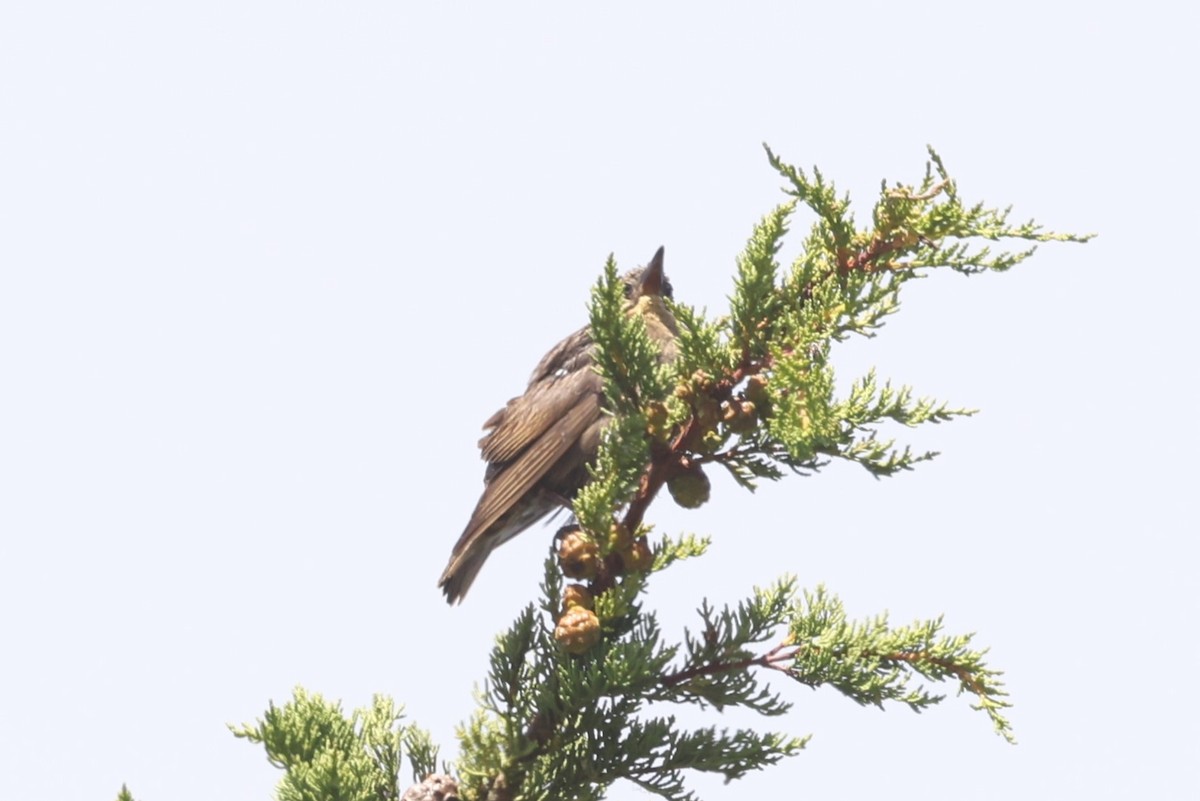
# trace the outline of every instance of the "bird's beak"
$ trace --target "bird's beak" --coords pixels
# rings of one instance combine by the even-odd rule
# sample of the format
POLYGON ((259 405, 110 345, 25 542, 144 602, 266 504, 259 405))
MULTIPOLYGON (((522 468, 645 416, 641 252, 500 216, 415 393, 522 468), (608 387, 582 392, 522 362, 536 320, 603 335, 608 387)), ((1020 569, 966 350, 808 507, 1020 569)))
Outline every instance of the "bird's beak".
POLYGON ((636 296, 657 296, 662 294, 664 279, 664 270, 663 266, 664 254, 664 247, 660 246, 650 262, 644 269, 640 277, 639 291, 636 296))

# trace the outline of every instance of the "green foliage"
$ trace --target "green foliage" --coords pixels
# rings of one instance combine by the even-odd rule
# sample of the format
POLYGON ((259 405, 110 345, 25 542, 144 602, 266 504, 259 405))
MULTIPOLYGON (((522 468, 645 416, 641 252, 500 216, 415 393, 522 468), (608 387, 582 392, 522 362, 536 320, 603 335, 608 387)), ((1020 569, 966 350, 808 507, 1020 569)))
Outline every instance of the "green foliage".
MULTIPOLYGON (((600 645, 581 657, 571 656, 554 641, 554 614, 539 614, 529 606, 497 641, 482 702, 484 711, 460 731, 460 745, 467 760, 458 764, 465 798, 484 798, 500 776, 503 787, 522 787, 525 799, 600 799, 612 783, 624 778, 668 799, 694 798, 683 787, 683 770, 718 772, 731 780, 801 750, 805 739, 784 735, 706 728, 682 732, 674 717, 647 712, 650 702, 708 703, 749 708, 776 715, 784 708, 750 673, 721 673, 707 682, 672 680, 680 648, 665 642, 654 613, 633 609, 619 619, 600 613, 607 634, 600 645)), ((736 650, 764 637, 763 628, 776 609, 761 605, 743 613, 754 618, 730 633, 727 647, 736 650)), ((664 544, 675 560, 702 548, 696 539, 664 544)))
MULTIPOLYGON (((841 602, 821 589, 798 597, 794 579, 786 578, 733 606, 718 608, 702 602, 698 632, 685 632, 681 646, 667 643, 652 612, 639 612, 622 621, 609 620, 609 635, 584 656, 571 656, 553 642, 553 614, 540 614, 529 606, 494 647, 481 713, 460 731, 460 747, 467 760, 458 764, 465 798, 483 798, 497 786, 525 788, 525 799, 600 799, 612 783, 623 778, 667 799, 691 799, 684 783, 684 770, 716 772, 731 780, 800 751, 809 738, 775 733, 708 728, 682 732, 674 716, 649 713, 646 704, 690 704, 717 708, 746 707, 766 716, 784 716, 792 705, 762 680, 766 670, 811 687, 830 686, 861 704, 901 703, 918 712, 944 698, 912 685, 914 676, 937 682, 951 680, 975 696, 1002 736, 1011 740, 1011 728, 1000 712, 1008 706, 998 673, 983 665, 983 652, 970 650, 971 636, 940 637, 941 619, 890 629, 884 615, 862 622, 847 621, 841 602), (783 632, 785 636, 772 648, 763 645, 783 632)), ((688 544, 665 542, 663 550, 688 544)))
POLYGON ((291 700, 280 708, 271 703, 265 715, 253 725, 230 726, 235 736, 263 745, 272 764, 287 771, 276 793, 279 801, 374 801, 399 798, 398 786, 402 754, 406 755, 416 780, 434 771, 437 753, 428 734, 417 727, 400 725, 403 714, 390 698, 376 695, 370 708, 355 709, 348 717, 342 711, 340 705, 297 687, 291 700))
POLYGON ((893 388, 890 381, 879 387, 874 370, 853 383, 848 397, 836 405, 835 414, 843 422, 841 428, 844 433, 838 443, 839 455, 862 465, 877 476, 891 475, 901 470, 911 469, 915 463, 932 459, 937 452, 914 454, 907 446, 900 452, 893 448, 893 440, 879 440, 874 424, 889 420, 911 427, 926 423, 938 423, 974 414, 973 410, 947 408, 947 404, 924 398, 914 400, 911 387, 893 388))
POLYGON ((658 350, 648 335, 642 317, 626 314, 625 283, 618 277, 616 263, 610 254, 603 276, 592 292, 590 323, 597 350, 596 368, 603 379, 608 407, 617 417, 605 430, 597 459, 590 469, 593 479, 579 494, 575 503, 575 512, 584 530, 593 533, 605 532, 613 509, 632 496, 649 456, 648 444, 641 434, 647 426, 641 408, 644 401, 664 398, 671 385, 671 367, 660 364, 658 350))
POLYGON ((922 685, 909 689, 915 675, 934 681, 957 680, 960 691, 975 695, 979 702, 972 707, 986 712, 999 735, 1014 743, 1011 725, 1001 712, 1009 706, 998 672, 987 668, 982 659, 987 650, 970 650, 973 635, 940 636, 942 617, 897 628, 889 627, 886 613, 862 622, 848 621, 841 601, 820 586, 814 592, 805 591, 803 601, 795 605, 789 620, 788 653, 793 659, 785 671, 797 681, 812 686, 830 685, 860 704, 883 707, 885 701, 901 702, 918 712, 943 700, 944 696, 931 694, 922 685))
POLYGON ((619 415, 637 412, 644 400, 663 397, 667 394, 671 380, 671 369, 659 363, 659 352, 647 333, 644 321, 640 316, 627 314, 626 285, 618 275, 615 259, 610 255, 606 263, 604 275, 593 290, 590 308, 590 327, 596 347, 596 368, 604 381, 608 408, 619 415))
POLYGON ((123 784, 116 801, 135 801, 132 795, 125 784, 123 784))
POLYGON ((707 550, 711 542, 710 538, 691 535, 685 535, 677 539, 663 537, 654 550, 655 560, 652 571, 656 572, 666 569, 675 563, 684 559, 702 556, 707 550))
MULTIPOLYGON (((693 374, 703 366, 722 363, 728 361, 728 351, 721 341, 725 324, 723 320, 709 320, 690 306, 676 303, 673 307, 674 315, 680 330, 678 341, 679 355, 676 362, 678 373, 685 376, 693 374)), ((679 422, 678 417, 672 422, 679 422)))
MULTIPOLYGON (((795 207, 794 202, 779 205, 765 216, 755 228, 745 249, 737 260, 737 274, 731 299, 729 320, 731 352, 740 356, 739 361, 747 361, 752 355, 765 353, 770 340, 770 322, 777 317, 783 297, 776 290, 776 280, 779 268, 776 258, 787 230, 787 222, 795 207)), ((696 368, 702 369, 717 361, 697 363, 696 368)), ((737 365, 735 360, 728 367, 737 365)))
POLYGON ((689 631, 684 636, 684 656, 679 667, 666 677, 655 697, 676 702, 694 701, 722 710, 729 706, 746 706, 764 715, 776 716, 785 714, 792 706, 759 682, 755 674, 748 669, 756 664, 758 656, 751 647, 765 641, 786 622, 790 598, 795 589, 793 580, 783 580, 766 590, 755 589, 754 596, 735 607, 726 607, 717 612, 705 600, 698 611, 703 623, 698 636, 689 631))
MULTIPOLYGON (((912 185, 883 185, 866 228, 856 226, 848 200, 816 169, 809 175, 768 152, 790 198, 760 219, 739 257, 728 316, 712 319, 682 303, 670 304, 679 330, 675 364, 663 365, 640 317, 629 313, 623 285, 611 256, 592 295, 590 324, 611 421, 605 430, 590 482, 575 499, 575 514, 598 548, 600 566, 581 602, 579 587, 567 588, 552 555, 547 561, 540 603, 527 606, 493 647, 478 710, 458 731, 459 755, 453 766, 463 799, 600 799, 620 779, 665 799, 694 799, 684 783, 688 771, 712 772, 731 780, 800 752, 807 736, 705 727, 684 731, 672 711, 682 705, 720 710, 741 706, 777 721, 785 720, 793 702, 767 678, 810 687, 829 686, 859 704, 900 705, 919 712, 945 698, 924 685, 949 683, 971 696, 1000 736, 1012 742, 1005 688, 969 635, 945 635, 940 617, 894 628, 883 613, 862 621, 849 621, 841 602, 822 588, 801 592, 791 577, 757 589, 737 604, 716 605, 697 597, 699 626, 674 637, 664 634, 643 593, 656 573, 706 552, 708 539, 660 537, 650 562, 628 570, 621 549, 650 532, 643 516, 660 489, 679 476, 703 484, 703 468, 719 464, 749 490, 760 480, 815 472, 835 458, 858 463, 877 477, 891 476, 934 457, 881 436, 881 427, 945 422, 972 414, 867 373, 839 398, 831 359, 836 344, 854 335, 873 336, 899 307, 902 286, 935 267, 968 274, 1007 270, 1032 255, 1037 242, 1087 240, 1009 221, 1009 211, 964 204, 940 159, 931 149, 923 179, 912 185), (802 208, 815 217, 791 266, 778 263, 784 238, 802 208), (568 651, 567 620, 599 638, 582 653, 568 651), (1013 241, 1035 245, 994 252, 986 242, 1013 241)), ((297 689, 294 700, 234 734, 263 744, 272 763, 287 771, 278 791, 281 800, 395 798, 402 752, 419 778, 434 771, 438 753, 425 733, 400 724, 400 712, 386 697, 347 716, 335 705, 297 689)))
POLYGON ((643 435, 646 425, 645 417, 637 412, 614 419, 603 431, 599 451, 594 465, 589 467, 594 479, 578 493, 574 503, 574 511, 583 529, 589 532, 602 533, 608 530, 613 510, 626 502, 635 492, 646 464, 649 460, 649 444, 643 435))
POLYGON ((877 476, 893 475, 937 454, 915 453, 879 436, 876 424, 889 420, 912 426, 972 414, 929 399, 914 400, 911 387, 878 386, 874 372, 854 382, 849 397, 837 400, 830 357, 832 345, 853 335, 874 336, 886 317, 898 310, 901 288, 929 268, 943 267, 968 274, 1008 269, 1032 255, 1036 247, 994 253, 989 246, 977 247, 978 240, 1085 241, 1090 237, 1047 232, 1034 223, 1010 224, 1009 211, 964 205, 939 156, 931 149, 923 180, 915 185, 884 185, 872 212, 872 228, 856 228, 849 203, 819 171, 807 172, 787 164, 767 148, 770 163, 788 181, 784 191, 795 199, 772 210, 755 228, 737 263, 738 273, 729 316, 722 328, 699 320, 694 310, 681 308, 677 314, 686 333, 687 371, 701 370, 718 377, 726 375, 733 386, 750 374, 764 378, 768 388, 762 426, 737 438, 718 430, 702 460, 721 464, 750 489, 758 478, 778 479, 788 471, 807 473, 817 470, 833 457, 858 463, 877 476), (801 204, 816 215, 802 250, 780 282, 777 258, 792 215, 801 204))

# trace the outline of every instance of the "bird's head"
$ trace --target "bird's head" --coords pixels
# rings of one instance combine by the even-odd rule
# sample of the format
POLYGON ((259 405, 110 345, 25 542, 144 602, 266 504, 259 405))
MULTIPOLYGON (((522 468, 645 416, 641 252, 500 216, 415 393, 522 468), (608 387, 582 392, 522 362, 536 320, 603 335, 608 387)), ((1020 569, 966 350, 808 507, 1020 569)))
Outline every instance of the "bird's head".
POLYGON ((646 266, 627 273, 623 278, 626 298, 629 302, 628 313, 640 315, 645 322, 648 334, 659 346, 664 359, 672 360, 676 353, 675 338, 679 335, 676 321, 663 300, 673 298, 672 287, 664 272, 664 248, 660 247, 646 266))
POLYGON ((642 297, 660 296, 669 299, 673 299, 673 290, 671 284, 664 271, 664 248, 660 247, 647 265, 630 271, 621 277, 624 284, 625 297, 634 305, 642 297))

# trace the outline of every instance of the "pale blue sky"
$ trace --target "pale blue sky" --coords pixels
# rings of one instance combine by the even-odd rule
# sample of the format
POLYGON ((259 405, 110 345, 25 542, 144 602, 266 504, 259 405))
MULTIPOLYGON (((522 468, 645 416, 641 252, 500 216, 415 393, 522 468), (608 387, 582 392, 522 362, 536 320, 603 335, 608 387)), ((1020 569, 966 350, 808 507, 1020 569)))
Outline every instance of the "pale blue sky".
POLYGON ((643 262, 662 243, 678 298, 720 311, 735 258, 755 220, 782 197, 759 143, 804 166, 816 164, 867 207, 881 179, 918 178, 927 142, 939 149, 967 198, 1016 205, 1015 217, 1101 237, 1087 246, 1049 245, 1008 276, 938 276, 911 286, 902 311, 875 340, 842 347, 835 358, 843 382, 869 368, 982 414, 970 420, 905 434, 916 447, 943 450, 939 461, 885 483, 847 465, 748 494, 717 477, 713 502, 697 513, 658 503, 648 516, 664 530, 712 533, 714 552, 653 585, 668 632, 692 623, 700 596, 726 602, 790 569, 808 586, 825 581, 857 616, 889 609, 898 622, 945 613, 950 630, 977 631, 1012 689, 1019 747, 1007 747, 960 698, 922 716, 858 708, 834 693, 782 686, 797 708, 775 728, 816 735, 806 753, 735 786, 699 780, 705 797, 922 798, 949 790, 960 798, 1195 798, 1200 789, 1196 633, 1195 399, 1196 10, 1184 4, 617 4, 586 11, 564 5, 262 2, 169 3, 6 2, 0 10, 0 596, 0 771, 11 799, 111 799, 126 781, 140 801, 268 798, 278 776, 258 749, 232 738, 224 724, 251 720, 298 683, 354 706, 389 692, 451 751, 454 724, 468 716, 492 638, 531 596, 552 529, 535 528, 494 555, 462 608, 447 609, 434 584, 480 490, 479 424, 522 385, 544 349, 583 322, 587 291, 611 250, 623 266, 643 262))

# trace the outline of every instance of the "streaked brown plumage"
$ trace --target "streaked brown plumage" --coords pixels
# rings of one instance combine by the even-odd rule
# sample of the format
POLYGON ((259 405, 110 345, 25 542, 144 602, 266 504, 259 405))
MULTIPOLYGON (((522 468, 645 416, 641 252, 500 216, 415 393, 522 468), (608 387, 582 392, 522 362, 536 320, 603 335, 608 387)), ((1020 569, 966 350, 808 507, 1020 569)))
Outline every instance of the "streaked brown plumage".
MULTIPOLYGON (((491 551, 551 512, 568 505, 588 479, 586 467, 596 456, 605 419, 602 381, 593 369, 593 340, 586 326, 555 345, 535 368, 524 394, 511 400, 483 425, 488 432, 479 442, 482 457, 487 461, 484 491, 438 583, 451 604, 462 600, 491 551)), ((663 272, 663 248, 659 248, 649 265, 624 276, 630 314, 641 314, 651 337, 658 343, 664 359, 675 358, 677 331, 674 320, 661 298, 671 296, 671 287, 663 272)))

